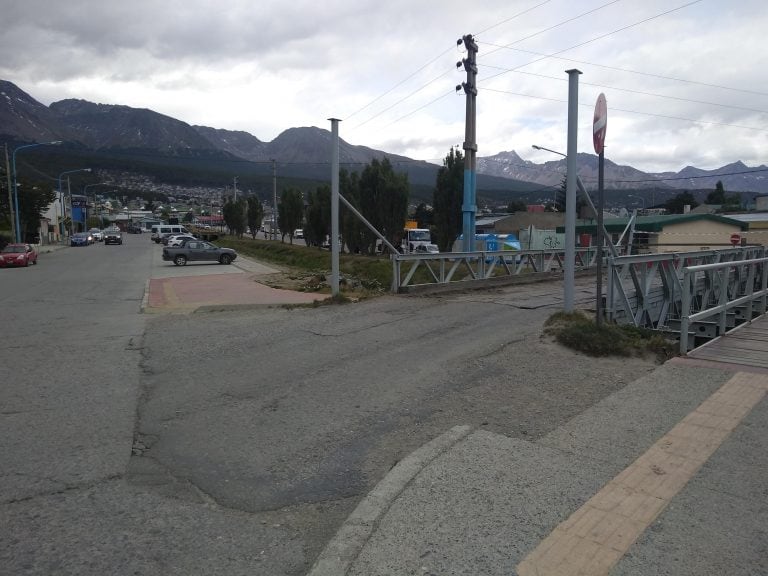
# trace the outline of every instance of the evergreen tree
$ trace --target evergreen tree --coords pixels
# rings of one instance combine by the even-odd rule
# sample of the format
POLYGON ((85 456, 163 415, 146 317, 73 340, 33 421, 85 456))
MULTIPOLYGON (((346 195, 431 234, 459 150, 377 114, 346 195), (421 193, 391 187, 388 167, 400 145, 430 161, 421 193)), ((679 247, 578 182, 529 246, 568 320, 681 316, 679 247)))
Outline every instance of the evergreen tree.
MULTIPOLYGON (((392 244, 396 245, 402 236, 407 216, 409 189, 407 174, 396 174, 387 158, 381 161, 374 159, 363 171, 359 181, 361 214, 392 244)), ((375 239, 371 233, 371 239, 367 247, 367 251, 373 251, 375 247, 375 239)))
POLYGON ((263 205, 257 196, 249 196, 246 201, 247 206, 246 211, 246 217, 247 225, 254 240, 257 233, 261 226, 264 213, 263 205))
POLYGON ((231 233, 235 235, 239 238, 242 237, 245 231, 246 222, 245 213, 245 201, 241 198, 234 202, 230 197, 225 203, 222 209, 222 216, 231 233))
POLYGON ((302 192, 295 188, 287 188, 282 190, 280 202, 278 205, 278 226, 281 231, 281 241, 283 241, 287 233, 289 240, 292 245, 293 239, 294 231, 302 226, 304 208, 302 192))
POLYGON ((692 209, 699 205, 691 192, 686 191, 678 194, 666 202, 664 206, 669 214, 680 214, 684 213, 685 206, 688 205, 692 209))
POLYGON ((718 180, 714 191, 709 192, 705 200, 705 204, 717 205, 721 205, 726 204, 726 196, 724 187, 722 181, 718 180))
POLYGON ((306 207, 304 232, 306 244, 321 247, 330 235, 331 221, 330 207, 331 201, 331 191, 329 185, 324 185, 309 193, 306 207))
POLYGON ((443 166, 438 171, 435 188, 433 194, 433 212, 434 230, 433 239, 441 252, 451 251, 454 243, 462 230, 462 209, 464 186, 464 159, 461 151, 452 148, 443 161, 443 166))

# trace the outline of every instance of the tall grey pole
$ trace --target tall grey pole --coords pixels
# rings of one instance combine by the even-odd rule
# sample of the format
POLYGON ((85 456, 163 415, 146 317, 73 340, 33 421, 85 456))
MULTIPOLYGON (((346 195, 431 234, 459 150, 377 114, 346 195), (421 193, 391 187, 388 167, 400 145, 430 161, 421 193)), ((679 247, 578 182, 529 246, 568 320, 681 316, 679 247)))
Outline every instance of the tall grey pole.
POLYGON ((331 156, 332 163, 331 184, 331 249, 332 275, 331 282, 332 296, 337 296, 339 292, 339 120, 331 117, 332 132, 331 147, 332 145, 331 156))
POLYGON ((277 185, 276 160, 272 158, 273 182, 273 209, 272 228, 271 235, 273 240, 276 240, 277 220, 277 193, 276 195, 277 185))
POLYGON ((569 312, 573 311, 574 305, 575 275, 575 232, 576 226, 577 154, 578 105, 578 76, 582 73, 576 69, 566 70, 569 76, 568 127, 566 204, 564 287, 564 311, 569 312))
POLYGON ((604 153, 602 150, 598 156, 599 163, 598 166, 598 198, 597 221, 597 248, 596 295, 596 326, 602 325, 603 309, 602 295, 603 253, 603 244, 604 240, 603 225, 604 193, 604 153))
POLYGON ((237 181, 238 177, 236 176, 234 177, 233 178, 233 193, 234 199, 233 197, 233 202, 237 202, 237 181))
POLYGON ((16 243, 18 241, 16 229, 16 218, 14 209, 13 196, 12 183, 10 165, 7 142, 6 144, 4 144, 7 181, 8 190, 9 208, 11 212, 11 217, 12 235, 16 243))

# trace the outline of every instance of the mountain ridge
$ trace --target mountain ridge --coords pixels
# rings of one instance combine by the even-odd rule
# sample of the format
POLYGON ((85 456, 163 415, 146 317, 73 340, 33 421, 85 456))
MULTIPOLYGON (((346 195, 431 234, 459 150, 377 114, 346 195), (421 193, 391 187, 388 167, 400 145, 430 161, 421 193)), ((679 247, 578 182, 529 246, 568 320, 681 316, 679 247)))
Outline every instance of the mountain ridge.
MULTIPOLYGON (((329 130, 316 127, 294 127, 286 129, 270 142, 262 141, 248 132, 193 125, 145 108, 140 109, 122 105, 94 103, 79 99, 64 99, 45 106, 9 81, 0 80, 0 135, 21 142, 36 142, 50 140, 65 140, 77 142, 93 150, 147 149, 170 155, 209 155, 262 163, 276 161, 284 164, 305 165, 300 172, 312 178, 327 178, 327 169, 313 169, 312 165, 326 165, 331 135, 329 130)), ((678 172, 645 173, 631 166, 619 165, 606 158, 605 188, 619 190, 644 190, 713 189, 720 179, 728 192, 768 193, 768 169, 763 165, 752 169, 739 160, 714 170, 705 170, 689 166, 678 172)), ((537 164, 524 159, 512 150, 477 159, 478 190, 485 185, 493 189, 509 188, 512 192, 560 187, 566 171, 565 158, 537 164)), ((386 158, 406 171, 416 184, 433 185, 438 165, 346 142, 340 139, 340 163, 348 166, 365 165, 373 160, 386 158)), ((597 155, 578 153, 578 174, 590 190, 597 187, 597 155)))

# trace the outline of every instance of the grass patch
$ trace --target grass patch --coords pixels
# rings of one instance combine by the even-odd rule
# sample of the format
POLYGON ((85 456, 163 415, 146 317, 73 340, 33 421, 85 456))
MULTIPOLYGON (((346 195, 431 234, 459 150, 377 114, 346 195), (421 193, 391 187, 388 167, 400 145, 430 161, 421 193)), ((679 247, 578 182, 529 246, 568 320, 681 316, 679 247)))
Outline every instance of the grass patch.
MULTIPOLYGON (((284 270, 288 278, 295 280, 304 287, 304 291, 327 292, 331 267, 331 251, 308 247, 300 240, 293 243, 255 239, 244 237, 240 239, 230 236, 218 238, 215 244, 235 249, 238 253, 275 266, 284 270)), ((355 293, 359 298, 382 293, 391 287, 392 265, 388 257, 340 254, 339 262, 341 276, 340 287, 342 291, 355 293)))
POLYGON ((582 312, 556 312, 545 322, 545 334, 552 336, 558 342, 567 347, 591 356, 627 356, 653 354, 661 362, 676 356, 677 344, 673 341, 654 331, 629 325, 620 325, 605 323, 597 326, 593 318, 582 312))

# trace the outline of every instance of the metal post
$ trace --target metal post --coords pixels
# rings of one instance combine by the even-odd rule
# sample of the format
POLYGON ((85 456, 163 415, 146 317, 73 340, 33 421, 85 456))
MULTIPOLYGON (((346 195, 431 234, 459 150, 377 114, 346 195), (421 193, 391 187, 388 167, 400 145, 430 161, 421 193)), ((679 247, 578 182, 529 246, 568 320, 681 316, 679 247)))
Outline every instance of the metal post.
POLYGON ((476 204, 476 156, 477 152, 476 131, 476 106, 477 88, 476 84, 477 70, 476 58, 478 47, 471 34, 466 34, 458 43, 464 43, 467 50, 467 58, 462 61, 467 74, 467 81, 462 84, 466 97, 465 140, 463 144, 465 155, 464 185, 462 210, 463 216, 462 230, 463 234, 462 248, 464 252, 470 252, 474 250, 476 204))
POLYGON ((276 240, 277 212, 277 196, 276 192, 277 188, 276 160, 272 158, 273 182, 273 205, 272 228, 271 235, 273 240, 276 240))
POLYGON ((332 275, 331 282, 332 296, 337 296, 339 292, 339 120, 331 117, 332 132, 331 149, 332 172, 331 177, 331 249, 332 275))
POLYGON ((233 179, 233 193, 234 197, 233 198, 233 202, 237 202, 237 181, 238 177, 236 175, 233 179))
POLYGON ((66 214, 64 202, 64 196, 62 184, 62 178, 63 174, 60 174, 58 180, 58 188, 59 200, 61 212, 61 219, 59 225, 59 232, 61 241, 63 242, 65 235, 65 222, 66 214))
POLYGON ((9 207, 11 211, 11 217, 12 235, 15 242, 17 238, 16 218, 14 208, 12 182, 9 157, 8 154, 8 145, 4 143, 6 171, 8 191, 9 207))
POLYGON ((598 169, 598 198, 597 221, 597 259, 596 282, 596 325, 601 326, 603 317, 602 286, 603 262, 603 244, 604 240, 603 227, 604 187, 604 152, 601 151, 598 157, 599 162, 598 169))
POLYGON ((569 312, 573 311, 574 305, 575 277, 575 251, 576 206, 577 148, 578 110, 578 77, 581 73, 578 69, 567 70, 569 78, 568 127, 566 207, 564 285, 564 311, 569 312))

